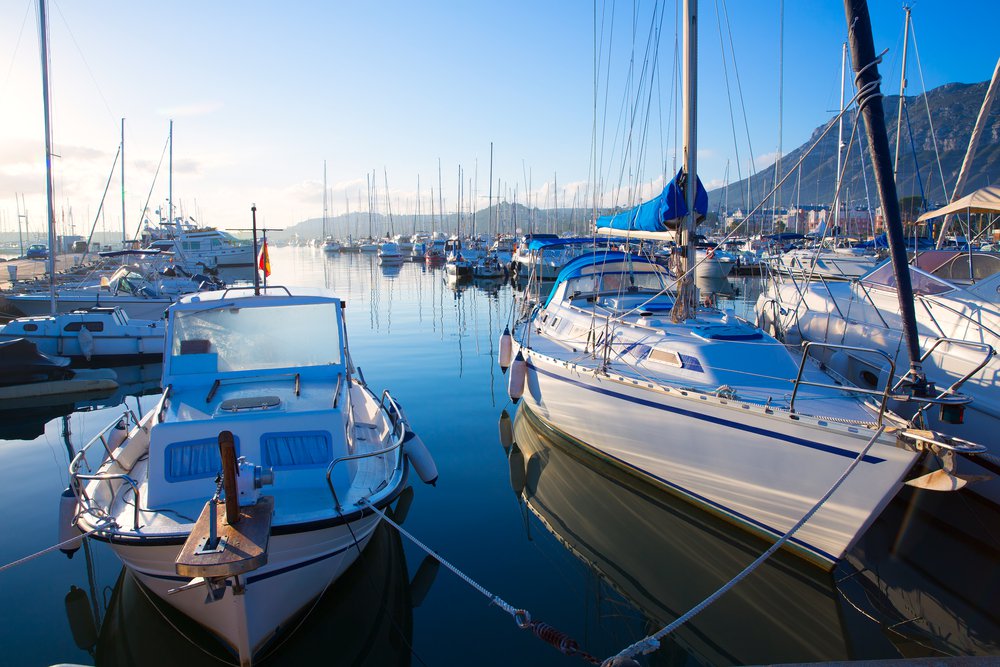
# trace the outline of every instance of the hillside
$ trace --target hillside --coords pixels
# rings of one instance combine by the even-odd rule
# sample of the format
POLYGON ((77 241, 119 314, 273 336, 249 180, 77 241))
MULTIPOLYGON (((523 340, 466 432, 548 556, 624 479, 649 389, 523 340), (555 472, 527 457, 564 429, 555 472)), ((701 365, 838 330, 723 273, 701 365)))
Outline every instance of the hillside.
MULTIPOLYGON (((945 182, 950 190, 954 185, 989 82, 972 84, 950 83, 931 90, 924 96, 906 97, 896 188, 900 197, 921 194, 920 183, 924 183, 923 194, 932 202, 946 202, 949 198, 942 188, 927 111, 929 107, 945 182)), ((804 161, 801 174, 790 177, 779 192, 781 205, 832 203, 836 186, 836 162, 837 132, 835 127, 804 161)), ((965 189, 966 193, 986 185, 1000 177, 1000 102, 991 109, 965 189)), ((859 127, 860 149, 857 137, 846 162, 842 198, 862 206, 865 201, 865 179, 874 204, 875 192, 863 125, 859 127)), ((728 197, 731 210, 747 201, 747 183, 745 179, 728 186, 709 192, 713 208, 728 197)), ((773 187, 775 166, 773 165, 750 178, 750 192, 755 204, 773 187)), ((883 97, 890 149, 895 150, 898 95, 883 97)), ((809 140, 782 158, 782 172, 786 174, 824 131, 825 124, 814 131, 809 140)), ((844 141, 849 143, 854 119, 853 112, 844 116, 844 141)))

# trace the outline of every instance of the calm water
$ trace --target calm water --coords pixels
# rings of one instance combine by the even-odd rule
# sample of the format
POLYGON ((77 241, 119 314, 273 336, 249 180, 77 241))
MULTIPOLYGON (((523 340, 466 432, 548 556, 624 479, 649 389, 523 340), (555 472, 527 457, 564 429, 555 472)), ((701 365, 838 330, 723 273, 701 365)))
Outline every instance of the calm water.
MULTIPOLYGON (((404 526, 492 592, 570 635, 587 651, 603 659, 674 619, 748 565, 767 545, 585 456, 523 412, 512 420, 515 445, 505 449, 498 436, 498 420, 504 407, 514 416, 496 360, 496 339, 512 308, 512 287, 496 283, 449 289, 441 274, 414 263, 384 271, 365 255, 326 255, 308 248, 272 249, 273 284, 328 286, 348 301, 347 320, 352 354, 373 389, 389 388, 405 406, 412 425, 434 454, 441 476, 436 488, 418 484, 404 526)), ((1000 518, 966 496, 903 493, 834 574, 819 573, 790 557, 776 557, 669 639, 644 664, 724 664, 951 655, 1000 655, 996 602, 1000 597, 1000 518)), ((435 569, 422 551, 384 526, 356 564, 263 664, 583 665, 516 627, 510 617, 445 569, 435 569)), ((232 659, 190 622, 151 603, 104 544, 94 543, 69 560, 57 551, 0 574, 3 609, 0 664, 217 665, 232 659)), ((0 470, 4 470, 1 565, 56 543, 58 497, 65 484, 69 450, 80 446, 120 411, 118 395, 90 405, 5 411, 0 418, 0 470)), ((124 399, 133 410, 152 407, 160 368, 128 369, 129 391, 148 395, 124 399)))

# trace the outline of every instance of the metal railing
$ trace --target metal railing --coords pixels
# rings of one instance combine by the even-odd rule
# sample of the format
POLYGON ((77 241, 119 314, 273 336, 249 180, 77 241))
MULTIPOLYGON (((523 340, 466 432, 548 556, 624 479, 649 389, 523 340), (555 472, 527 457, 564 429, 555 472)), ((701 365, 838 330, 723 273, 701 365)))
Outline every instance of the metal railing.
MULTIPOLYGON (((329 465, 326 471, 326 481, 332 495, 338 513, 342 512, 342 506, 332 480, 333 469, 340 463, 382 456, 399 449, 402 445, 407 428, 405 418, 401 409, 397 402, 393 399, 388 390, 384 390, 379 405, 380 410, 385 414, 391 428, 390 434, 392 443, 388 446, 374 451, 357 454, 351 454, 336 458, 329 465)), ((399 456, 394 469, 398 469, 402 464, 403 457, 399 456)), ((349 414, 348 422, 350 428, 354 423, 353 414, 349 414)), ((349 438, 353 433, 352 427, 349 431, 349 438)))
POLYGON ((71 487, 77 497, 78 505, 86 511, 92 508, 94 500, 87 491, 85 483, 91 481, 108 482, 109 499, 107 507, 101 508, 104 512, 108 513, 117 495, 113 482, 120 481, 132 489, 135 495, 134 514, 134 526, 139 529, 139 514, 141 503, 138 483, 126 473, 95 472, 87 457, 91 450, 100 442, 103 452, 99 468, 110 462, 123 468, 119 462, 110 446, 109 434, 124 421, 126 430, 130 437, 134 429, 140 428, 140 421, 131 409, 125 408, 123 415, 116 418, 103 428, 74 455, 69 465, 71 487))
POLYGON ((832 389, 871 396, 876 396, 880 397, 878 416, 876 425, 881 427, 885 412, 890 390, 895 373, 895 363, 891 356, 885 352, 877 349, 839 344, 809 341, 804 343, 802 347, 802 355, 789 404, 789 412, 795 413, 794 404, 800 386, 804 385, 832 389), (809 347, 821 347, 839 350, 860 352, 876 354, 885 358, 888 363, 889 371, 885 384, 881 391, 846 385, 822 383, 804 380, 802 378, 809 354, 809 347))

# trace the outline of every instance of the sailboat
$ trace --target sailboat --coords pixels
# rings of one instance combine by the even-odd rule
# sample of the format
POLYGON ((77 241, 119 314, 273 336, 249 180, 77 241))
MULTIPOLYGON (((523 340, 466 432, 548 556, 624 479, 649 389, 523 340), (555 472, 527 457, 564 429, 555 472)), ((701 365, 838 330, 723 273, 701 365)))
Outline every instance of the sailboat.
MULTIPOLYGON (((562 268, 546 300, 514 310, 523 314, 501 338, 501 365, 510 365, 509 390, 547 424, 603 458, 769 540, 784 539, 784 547, 829 570, 869 526, 896 493, 926 448, 926 438, 886 409, 888 387, 866 389, 838 384, 806 355, 797 354, 734 312, 699 305, 693 278, 696 261, 695 212, 707 209, 707 198, 696 177, 696 0, 684 1, 684 168, 659 197, 598 224, 619 220, 608 235, 660 240, 677 237, 676 280, 650 258, 623 250, 598 250, 575 257, 562 268), (805 519, 792 536, 785 534, 805 519)), ((948 441, 940 445, 961 450, 965 444, 948 441)))

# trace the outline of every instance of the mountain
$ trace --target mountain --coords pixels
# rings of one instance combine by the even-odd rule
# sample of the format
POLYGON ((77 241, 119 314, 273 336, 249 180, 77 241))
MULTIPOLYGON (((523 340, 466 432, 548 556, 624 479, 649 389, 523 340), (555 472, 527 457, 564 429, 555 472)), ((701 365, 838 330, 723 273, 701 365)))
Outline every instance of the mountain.
MULTIPOLYGON (((932 204, 949 202, 989 81, 975 84, 950 83, 931 90, 925 95, 906 97, 896 181, 899 198, 923 194, 932 204), (941 162, 940 173, 936 163, 933 135, 936 139, 941 162), (941 171, 948 189, 948 195, 942 190, 941 171)), ((835 126, 803 161, 801 174, 793 174, 780 189, 780 205, 828 205, 832 203, 836 187, 837 131, 835 126)), ((854 121, 854 112, 844 114, 845 176, 840 199, 864 208, 866 201, 866 185, 873 206, 878 206, 863 123, 859 124, 852 148, 848 148, 854 121)), ((963 195, 996 181, 1000 176, 1000 103, 996 103, 990 112, 963 195)), ((744 206, 747 199, 747 178, 709 193, 712 209, 728 201, 731 210, 744 206)), ((753 206, 774 187, 775 164, 749 178, 753 206)), ((895 151, 899 95, 883 97, 890 151, 895 151)), ((808 141, 782 157, 782 173, 787 174, 825 129, 825 124, 815 129, 808 141)))

